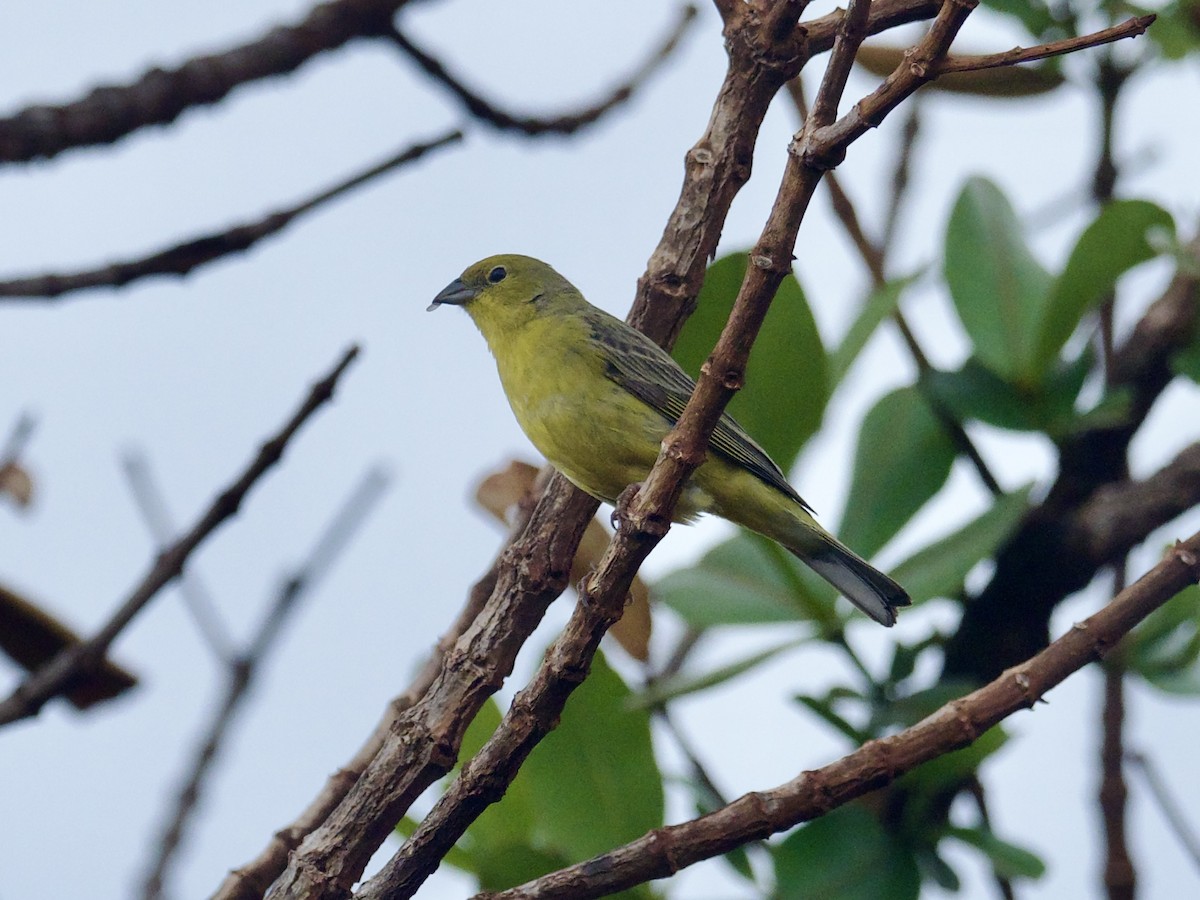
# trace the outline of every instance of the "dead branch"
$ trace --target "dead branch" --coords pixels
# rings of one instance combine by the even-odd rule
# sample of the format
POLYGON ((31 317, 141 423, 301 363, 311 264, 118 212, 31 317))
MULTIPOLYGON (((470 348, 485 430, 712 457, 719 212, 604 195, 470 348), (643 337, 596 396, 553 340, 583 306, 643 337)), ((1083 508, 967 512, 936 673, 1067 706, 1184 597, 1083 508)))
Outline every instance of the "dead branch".
POLYGON ((428 153, 461 140, 462 132, 452 131, 430 141, 415 144, 390 157, 295 205, 272 213, 259 220, 195 238, 138 259, 111 263, 100 268, 70 273, 47 274, 0 281, 0 298, 17 298, 55 300, 67 293, 97 287, 121 287, 136 280, 155 275, 184 276, 199 267, 228 255, 244 252, 262 240, 283 230, 295 219, 360 186, 399 167, 417 160, 428 153))
POLYGON ((178 577, 190 554, 222 524, 236 514, 249 491, 266 472, 278 462, 291 439, 312 414, 331 398, 340 376, 358 354, 360 348, 351 345, 327 377, 312 386, 307 398, 279 433, 262 445, 257 455, 240 477, 217 496, 193 528, 157 557, 143 579, 105 625, 88 641, 66 648, 51 661, 20 683, 8 698, 0 702, 0 726, 36 715, 47 701, 60 694, 77 673, 92 671, 99 665, 112 642, 162 588, 178 577))
POLYGON ((535 137, 551 134, 570 135, 597 121, 608 112, 630 99, 634 93, 673 53, 697 14, 696 7, 689 4, 681 9, 677 22, 655 52, 606 96, 576 111, 546 116, 526 116, 508 112, 489 101, 451 74, 443 63, 415 45, 398 27, 392 26, 386 34, 397 47, 431 78, 444 86, 456 97, 470 115, 492 127, 535 137))

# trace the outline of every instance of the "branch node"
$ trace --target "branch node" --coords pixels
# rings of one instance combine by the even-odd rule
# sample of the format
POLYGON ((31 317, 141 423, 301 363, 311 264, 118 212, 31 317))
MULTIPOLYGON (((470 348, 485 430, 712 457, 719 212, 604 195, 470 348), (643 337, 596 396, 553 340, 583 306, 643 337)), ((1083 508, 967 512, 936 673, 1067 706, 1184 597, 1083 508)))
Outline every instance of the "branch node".
MULTIPOLYGON (((1178 541, 1174 545, 1169 553, 1186 566, 1192 569, 1197 569, 1199 560, 1195 554, 1189 550, 1178 541)), ((1196 573, 1198 581, 1200 579, 1200 573, 1196 573)))

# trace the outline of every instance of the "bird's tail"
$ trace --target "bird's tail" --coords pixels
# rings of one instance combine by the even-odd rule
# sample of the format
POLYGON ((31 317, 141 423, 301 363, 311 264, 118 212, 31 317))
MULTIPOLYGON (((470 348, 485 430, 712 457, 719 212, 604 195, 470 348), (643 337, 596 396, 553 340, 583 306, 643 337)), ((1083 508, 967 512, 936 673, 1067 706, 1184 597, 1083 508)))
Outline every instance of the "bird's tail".
POLYGON ((826 533, 819 534, 820 540, 815 545, 809 532, 804 550, 787 548, 835 587, 857 607, 877 622, 890 627, 896 622, 896 609, 911 605, 911 598, 898 583, 872 566, 848 548, 826 533))

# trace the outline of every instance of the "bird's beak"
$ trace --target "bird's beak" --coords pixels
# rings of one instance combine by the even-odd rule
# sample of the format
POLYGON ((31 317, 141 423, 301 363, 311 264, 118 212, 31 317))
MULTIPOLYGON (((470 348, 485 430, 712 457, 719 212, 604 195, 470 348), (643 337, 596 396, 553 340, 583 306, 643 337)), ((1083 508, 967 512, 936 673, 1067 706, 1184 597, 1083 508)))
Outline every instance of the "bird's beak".
POLYGON ((444 304, 461 306, 476 298, 479 292, 477 288, 470 287, 461 279, 456 279, 439 292, 426 311, 431 311, 444 304))

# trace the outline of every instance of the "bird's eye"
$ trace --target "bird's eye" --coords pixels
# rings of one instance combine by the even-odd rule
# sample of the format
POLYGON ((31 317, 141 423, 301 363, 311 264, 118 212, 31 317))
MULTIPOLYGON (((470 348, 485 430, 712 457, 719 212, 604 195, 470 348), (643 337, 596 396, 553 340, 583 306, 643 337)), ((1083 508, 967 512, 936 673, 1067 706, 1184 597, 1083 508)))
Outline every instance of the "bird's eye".
POLYGON ((490 283, 495 284, 501 281, 506 277, 507 273, 506 269, 502 266, 498 266, 489 271, 487 278, 490 283))

